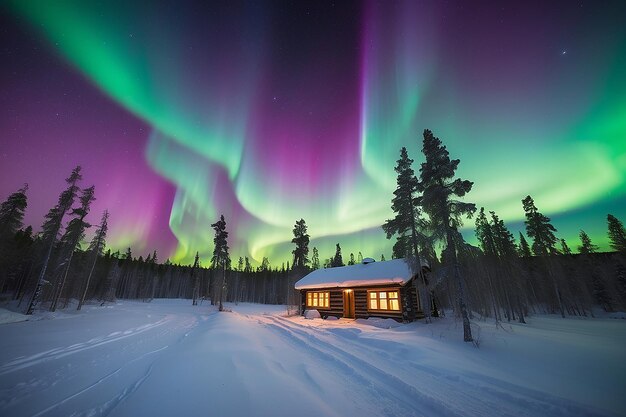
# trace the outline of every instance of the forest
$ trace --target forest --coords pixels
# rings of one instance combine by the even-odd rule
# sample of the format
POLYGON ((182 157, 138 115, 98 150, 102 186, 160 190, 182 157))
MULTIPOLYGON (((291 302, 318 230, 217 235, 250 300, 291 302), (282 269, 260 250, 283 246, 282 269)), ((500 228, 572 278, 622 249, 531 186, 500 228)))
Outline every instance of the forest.
MULTIPOLYGON (((517 239, 495 212, 469 202, 473 182, 454 177, 460 160, 450 158, 447 148, 429 129, 423 133, 423 161, 416 174, 406 148, 402 148, 396 165, 397 185, 391 200, 391 208, 395 216, 381 225, 389 240, 395 238, 392 258, 407 258, 418 277, 416 281, 427 321, 449 310, 463 320, 465 341, 473 340, 468 320, 489 317, 498 322, 516 320, 523 323, 526 316, 538 313, 553 313, 561 315, 594 316, 594 306, 609 312, 626 308, 626 231, 621 220, 607 212, 607 232, 613 252, 600 252, 584 230, 580 231, 580 244, 574 249, 558 237, 550 219, 539 210, 531 196, 519 198, 525 213, 526 236, 520 233, 517 239), (468 244, 459 231, 466 222, 473 222, 479 247, 468 244), (419 266, 425 261, 429 267, 425 273, 419 266)), ((339 242, 334 255, 321 261, 316 247, 309 251, 310 236, 304 219, 295 221, 292 242, 294 246, 292 262, 274 268, 266 257, 258 267, 252 267, 247 257, 230 260, 226 219, 222 215, 211 227, 214 232, 214 250, 211 259, 201 260, 197 254, 192 265, 173 264, 169 259, 159 263, 157 251, 137 258, 129 248, 123 253, 106 248, 109 215, 105 210, 98 225, 89 224, 86 219, 96 195, 94 187, 81 188, 81 167, 77 166, 66 180, 67 188, 60 193, 57 204, 49 210, 38 233, 22 223, 28 204, 28 184, 12 194, 0 205, 0 292, 4 300, 18 300, 18 307, 30 315, 36 308, 54 311, 72 305, 79 309, 87 301, 105 304, 120 299, 136 299, 148 302, 155 298, 186 298, 195 305, 204 302, 223 306, 222 302, 299 305, 294 283, 313 269, 352 265, 362 260, 362 253, 350 253, 345 263, 339 242), (92 241, 85 243, 86 230, 94 228, 92 241)))

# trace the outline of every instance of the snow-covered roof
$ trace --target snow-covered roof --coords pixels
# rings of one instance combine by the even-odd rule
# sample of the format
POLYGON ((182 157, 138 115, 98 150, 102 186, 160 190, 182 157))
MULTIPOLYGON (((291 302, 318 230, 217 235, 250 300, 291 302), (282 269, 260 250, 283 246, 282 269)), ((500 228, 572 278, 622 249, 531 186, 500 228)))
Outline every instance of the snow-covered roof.
POLYGON ((296 282, 295 289, 299 290, 304 289, 329 288, 346 288, 370 285, 383 285, 392 284, 403 285, 409 282, 412 277, 412 274, 409 266, 404 259, 395 259, 387 261, 373 262, 365 264, 358 264, 349 266, 321 269, 315 270, 296 282))

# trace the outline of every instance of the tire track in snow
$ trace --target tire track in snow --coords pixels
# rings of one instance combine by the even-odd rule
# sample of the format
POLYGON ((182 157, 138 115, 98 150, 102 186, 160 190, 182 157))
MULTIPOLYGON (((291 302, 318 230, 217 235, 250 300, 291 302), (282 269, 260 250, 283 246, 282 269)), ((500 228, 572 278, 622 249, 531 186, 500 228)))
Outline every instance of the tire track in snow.
POLYGON ((54 360, 86 350, 131 337, 158 327, 172 320, 169 316, 156 322, 141 326, 133 329, 129 329, 123 332, 115 332, 108 336, 92 339, 89 341, 72 345, 67 347, 54 349, 42 352, 26 357, 18 358, 0 366, 0 375, 4 375, 18 370, 26 368, 48 361, 54 360))
POLYGON ((341 341, 344 349, 319 338, 315 333, 320 330, 298 324, 284 318, 273 316, 262 317, 270 321, 269 325, 278 326, 292 338, 298 338, 308 348, 320 350, 355 370, 362 369, 366 371, 364 378, 369 379, 367 374, 375 375, 373 385, 381 385, 389 391, 388 385, 398 388, 414 407, 417 401, 422 408, 424 400, 432 411, 432 415, 502 415, 519 416, 521 411, 528 416, 607 416, 599 411, 579 405, 567 400, 522 387, 490 377, 468 372, 462 372, 453 375, 448 372, 407 361, 400 361, 391 354, 384 358, 385 362, 392 362, 393 370, 406 374, 410 367, 409 376, 425 382, 419 386, 414 386, 376 366, 352 352, 360 352, 366 349, 373 351, 381 351, 377 348, 370 349, 367 345, 355 340, 340 338, 333 332, 324 332, 326 336, 332 337, 334 342, 341 341))
POLYGON ((306 347, 305 352, 313 354, 319 358, 331 363, 334 369, 341 371, 347 378, 358 383, 360 387, 366 390, 368 394, 382 404, 385 404, 383 411, 385 415, 396 416, 435 415, 440 416, 461 417, 462 415, 449 408, 444 402, 424 394, 395 376, 388 373, 378 368, 350 353, 323 342, 310 334, 292 328, 281 320, 272 316, 265 316, 269 322, 262 323, 274 330, 299 347, 306 347), (420 409, 416 409, 416 403, 419 404, 420 409))

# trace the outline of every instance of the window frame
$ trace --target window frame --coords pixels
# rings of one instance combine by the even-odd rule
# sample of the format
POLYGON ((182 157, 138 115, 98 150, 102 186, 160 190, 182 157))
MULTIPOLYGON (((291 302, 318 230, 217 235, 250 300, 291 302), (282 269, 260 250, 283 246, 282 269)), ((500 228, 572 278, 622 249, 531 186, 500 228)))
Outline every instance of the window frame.
POLYGON ((316 290, 308 291, 307 289, 305 297, 305 304, 306 308, 317 309, 327 310, 330 309, 330 291, 324 291, 316 290), (323 299, 327 298, 328 300, 328 306, 313 305, 309 305, 309 294, 313 295, 312 296, 311 300, 312 299, 314 298, 313 294, 317 295, 317 300, 319 305, 320 295, 324 294, 328 294, 321 299, 323 299))
POLYGON ((367 289, 367 311, 375 312, 396 313, 402 313, 402 307, 400 289, 396 288, 389 289, 388 287, 383 289, 367 289), (384 298, 387 302, 388 308, 386 309, 380 309, 380 293, 386 293, 384 298), (376 302, 378 308, 374 309, 370 307, 370 302, 372 299, 370 294, 376 293, 376 302), (389 300, 397 300, 398 304, 398 310, 389 308, 390 306, 389 300), (389 293, 397 293, 397 297, 389 297, 389 293))

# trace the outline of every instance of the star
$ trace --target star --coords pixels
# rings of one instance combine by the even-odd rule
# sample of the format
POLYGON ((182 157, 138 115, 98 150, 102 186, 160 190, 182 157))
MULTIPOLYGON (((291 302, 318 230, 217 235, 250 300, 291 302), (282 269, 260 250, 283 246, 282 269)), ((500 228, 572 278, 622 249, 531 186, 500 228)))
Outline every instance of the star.
POLYGON ((561 51, 561 55, 566 55, 567 53, 567 49, 566 51, 565 49, 561 51))

